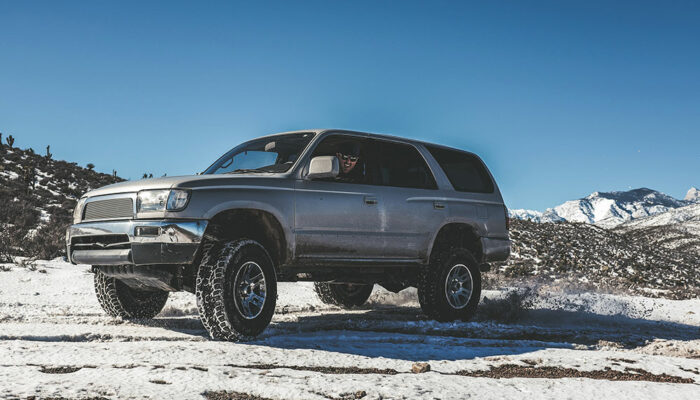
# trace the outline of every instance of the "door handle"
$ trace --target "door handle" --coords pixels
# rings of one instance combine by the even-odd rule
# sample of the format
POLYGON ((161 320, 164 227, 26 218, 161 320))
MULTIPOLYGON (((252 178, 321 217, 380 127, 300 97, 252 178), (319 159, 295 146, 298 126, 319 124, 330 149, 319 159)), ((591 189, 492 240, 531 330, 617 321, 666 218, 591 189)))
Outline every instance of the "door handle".
POLYGON ((365 204, 370 205, 376 205, 377 203, 377 197, 365 196, 364 199, 365 204))
POLYGON ((433 204, 434 208, 437 209, 443 209, 445 208, 445 204, 442 202, 438 201, 434 201, 433 204))

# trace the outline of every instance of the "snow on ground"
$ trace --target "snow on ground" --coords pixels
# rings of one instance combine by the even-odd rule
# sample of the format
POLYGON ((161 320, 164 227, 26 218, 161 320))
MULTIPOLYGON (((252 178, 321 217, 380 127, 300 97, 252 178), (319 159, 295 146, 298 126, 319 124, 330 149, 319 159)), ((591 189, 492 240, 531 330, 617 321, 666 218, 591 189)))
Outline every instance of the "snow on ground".
POLYGON ((0 398, 93 398, 202 398, 205 392, 229 391, 273 399, 362 399, 429 398, 451 399, 554 398, 700 398, 700 299, 680 301, 589 293, 566 293, 552 289, 486 291, 475 322, 440 323, 427 320, 420 312, 413 289, 394 294, 377 289, 367 308, 349 311, 321 304, 309 283, 280 283, 277 312, 270 327, 255 342, 229 343, 209 340, 199 321, 193 294, 173 293, 165 309, 155 320, 132 322, 111 319, 102 312, 95 297, 89 268, 52 260, 32 267, 0 264, 0 398), (419 374, 410 373, 414 362, 429 362, 432 371, 419 374))

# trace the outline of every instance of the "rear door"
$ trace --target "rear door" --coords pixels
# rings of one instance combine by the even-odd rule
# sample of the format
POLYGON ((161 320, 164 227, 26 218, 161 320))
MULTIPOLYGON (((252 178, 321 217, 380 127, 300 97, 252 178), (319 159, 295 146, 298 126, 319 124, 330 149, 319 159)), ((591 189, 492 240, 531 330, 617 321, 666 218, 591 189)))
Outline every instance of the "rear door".
POLYGON ((403 259, 420 259, 424 258, 432 236, 446 217, 447 204, 436 199, 437 186, 431 170, 416 147, 410 144, 385 140, 376 140, 379 157, 377 161, 378 175, 378 184, 381 185, 382 205, 380 217, 385 256, 403 259))

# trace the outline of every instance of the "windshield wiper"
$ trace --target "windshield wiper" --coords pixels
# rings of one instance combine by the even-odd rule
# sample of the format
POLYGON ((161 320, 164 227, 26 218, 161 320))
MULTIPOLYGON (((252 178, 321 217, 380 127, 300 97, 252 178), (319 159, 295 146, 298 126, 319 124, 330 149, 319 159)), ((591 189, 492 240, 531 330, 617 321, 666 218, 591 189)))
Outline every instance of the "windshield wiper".
POLYGON ((235 170, 224 173, 227 174, 245 173, 262 172, 269 172, 261 169, 237 169, 235 170))
POLYGON ((277 173, 286 171, 291 163, 286 163, 284 164, 276 164, 268 165, 261 167, 253 169, 237 169, 233 171, 227 172, 225 174, 246 173, 260 172, 273 173, 277 173))

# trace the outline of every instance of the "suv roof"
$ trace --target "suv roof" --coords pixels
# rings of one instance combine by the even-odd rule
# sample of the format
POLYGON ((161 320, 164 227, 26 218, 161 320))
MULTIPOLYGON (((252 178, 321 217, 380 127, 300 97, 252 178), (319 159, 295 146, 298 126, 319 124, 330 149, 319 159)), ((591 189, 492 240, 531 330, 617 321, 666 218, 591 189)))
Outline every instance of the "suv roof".
POLYGON ((327 128, 325 129, 310 129, 290 131, 282 132, 264 136, 262 137, 274 136, 284 134, 310 132, 316 134, 321 134, 331 132, 343 133, 359 135, 374 138, 392 140, 406 143, 419 144, 436 147, 472 154, 478 157, 475 153, 465 150, 444 145, 430 142, 391 135, 349 130, 343 129, 333 129, 327 128))

